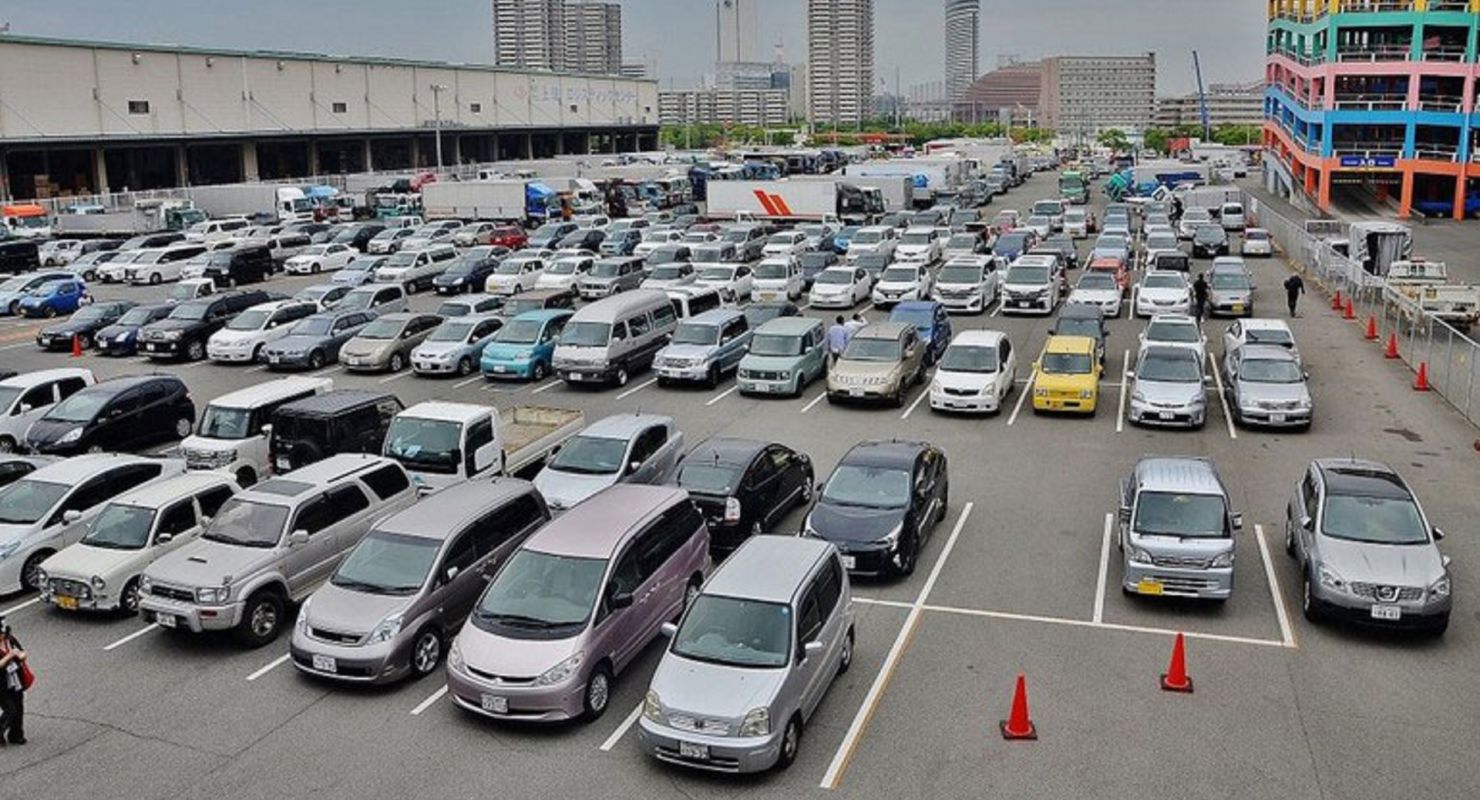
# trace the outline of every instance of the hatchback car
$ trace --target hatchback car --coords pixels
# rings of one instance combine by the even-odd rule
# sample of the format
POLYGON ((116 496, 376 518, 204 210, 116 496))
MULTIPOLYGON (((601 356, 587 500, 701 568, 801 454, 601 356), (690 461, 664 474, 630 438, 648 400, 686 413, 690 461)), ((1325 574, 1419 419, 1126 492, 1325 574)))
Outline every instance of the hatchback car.
POLYGON ((1226 354, 1223 361, 1225 404, 1236 422, 1249 426, 1309 428, 1313 420, 1313 403, 1308 384, 1308 377, 1298 359, 1288 349, 1271 345, 1245 345, 1226 354))
MULTIPOLYGON (((335 311, 363 311, 375 316, 392 313, 408 311, 408 302, 405 290, 400 285, 375 285, 371 284, 353 289, 344 294, 332 307, 335 311)), ((346 287, 334 287, 338 289, 346 287)))
POLYGON ((131 301, 109 301, 95 303, 81 308, 65 320, 49 325, 36 332, 36 343, 42 350, 62 350, 70 348, 74 342, 79 349, 86 350, 92 347, 99 331, 118 322, 135 304, 131 301))
POLYGON ((927 299, 930 295, 933 284, 933 273, 925 262, 894 263, 884 269, 872 287, 871 298, 875 306, 882 309, 891 307, 900 302, 927 299))
POLYGON ((810 505, 814 486, 814 471, 809 457, 781 444, 726 437, 715 437, 702 442, 686 455, 676 478, 677 485, 687 490, 706 518, 711 536, 711 549, 717 553, 727 553, 742 545, 747 539, 771 531, 794 507, 810 505))
POLYGON ((410 351, 408 362, 417 375, 450 375, 465 376, 473 373, 478 367, 485 348, 504 324, 504 317, 494 314, 464 316, 446 320, 439 317, 431 317, 438 321, 430 332, 421 335, 420 342, 410 351))
POLYGON ((908 575, 913 573, 926 540, 945 515, 949 499, 949 479, 946 453, 929 443, 897 440, 860 442, 846 453, 823 485, 802 526, 802 536, 827 540, 838 548, 844 568, 851 573, 877 575, 908 575))
POLYGON ((1205 424, 1207 413, 1206 385, 1209 379, 1203 372, 1203 365, 1194 350, 1164 345, 1154 345, 1141 349, 1134 372, 1129 375, 1133 380, 1127 414, 1132 423, 1155 426, 1200 428, 1205 424))
POLYGON ((1245 256, 1272 257, 1274 249, 1272 239, 1268 230, 1260 228, 1247 228, 1243 234, 1240 253, 1245 256))
POLYGON ((499 318, 506 321, 483 346, 478 364, 483 376, 490 378, 511 377, 539 381, 550 373, 557 341, 567 322, 574 313, 567 309, 548 309, 524 312, 510 319, 499 318))
POLYGON ((1149 345, 1162 344, 1188 348, 1197 353, 1200 361, 1207 361, 1206 337, 1194 317, 1183 314, 1159 314, 1151 317, 1142 333, 1138 334, 1139 347, 1143 349, 1149 345))
POLYGON ((341 346, 337 360, 350 372, 388 371, 394 373, 402 371, 410 361, 412 352, 442 323, 442 318, 433 314, 395 313, 381 316, 363 327, 341 346))
POLYGON ((489 246, 479 246, 460 253, 443 272, 435 277, 432 282, 433 289, 440 295, 455 295, 470 292, 481 292, 487 281, 497 268, 501 258, 508 254, 506 249, 489 246))
POLYGON ((26 433, 26 447, 32 451, 49 455, 72 455, 88 452, 130 452, 186 438, 193 428, 196 409, 189 390, 179 378, 166 374, 118 377, 81 389, 55 405, 35 422, 26 433))
POLYGON ((1301 602, 1305 617, 1313 623, 1341 619, 1365 625, 1419 629, 1438 636, 1447 630, 1452 604, 1451 560, 1436 547, 1444 533, 1432 525, 1409 484, 1392 468, 1374 460, 1318 459, 1309 465, 1288 503, 1285 530, 1285 549, 1297 561, 1302 575, 1301 602))
POLYGON ((935 411, 994 413, 1000 410, 1016 381, 1016 353, 1007 335, 998 331, 973 331, 957 333, 940 359, 929 389, 930 408, 935 411))
POLYGON ((115 322, 98 330, 93 341, 99 355, 120 356, 134 355, 137 351, 139 331, 144 327, 167 317, 174 309, 173 305, 165 303, 135 306, 126 312, 115 322))
POLYGON ((93 372, 85 368, 58 368, 47 370, 32 371, 0 380, 0 452, 13 452, 19 450, 30 427, 57 404, 96 382, 93 372))
POLYGON ((733 303, 751 298, 753 279, 751 267, 744 264, 694 264, 697 276, 693 286, 714 289, 725 302, 733 303))
POLYGON ((62 315, 73 313, 90 300, 85 283, 79 278, 72 277, 64 279, 48 281, 29 291, 20 299, 18 308, 21 315, 28 317, 52 318, 62 315))
MULTIPOLYGON (((826 332, 820 320, 794 315, 774 317, 754 329, 748 352, 738 365, 737 383, 740 393, 747 395, 774 395, 797 396, 813 381, 826 374, 826 332)), ((751 306, 746 309, 746 316, 755 324, 751 306)))
POLYGON ((552 509, 564 511, 607 488, 620 483, 652 484, 657 485, 669 483, 676 471, 684 450, 684 436, 670 416, 636 413, 613 415, 594 422, 566 442, 535 478, 535 483, 552 509))
POLYGON ((376 318, 363 311, 335 310, 309 316, 295 323, 286 336, 271 342, 263 348, 262 358, 270 369, 283 369, 300 368, 316 370, 337 362, 341 346, 376 318))
POLYGON ((1208 315, 1213 316, 1252 316, 1254 312, 1254 288, 1248 274, 1242 268, 1231 266, 1226 267, 1215 264, 1214 268, 1210 270, 1206 279, 1209 286, 1208 303, 1208 315))
POLYGON ((1076 412, 1095 415, 1098 404, 1100 378, 1103 368, 1096 356, 1096 340, 1083 336, 1050 336, 1034 366, 1034 373, 1030 383, 1033 395, 1033 412, 1076 412))
POLYGON ((921 343, 915 324, 899 322, 872 323, 858 330, 827 375, 827 402, 886 400, 897 407, 902 405, 909 389, 922 381, 926 371, 925 359, 926 347, 921 343))
POLYGON ((1271 345, 1283 347, 1299 358, 1300 354, 1293 333, 1286 322, 1278 319, 1258 318, 1251 318, 1231 323, 1225 331, 1223 338, 1223 346, 1225 354, 1245 345, 1271 345))
POLYGON ((832 266, 817 274, 812 282, 807 301, 815 308, 832 308, 849 309, 866 300, 870 297, 873 281, 868 272, 856 266, 832 266))
MULTIPOLYGON (((354 287, 349 285, 331 284, 320 284, 305 287, 294 294, 291 299, 302 302, 311 303, 317 311, 326 311, 337 306, 349 293, 354 287)), ((370 291, 375 288, 369 287, 370 291)))
POLYGON ((658 376, 659 386, 679 382, 700 382, 711 388, 717 386, 724 376, 738 369, 738 365, 747 352, 752 338, 752 331, 743 312, 728 307, 708 311, 680 320, 668 344, 658 351, 652 367, 658 376))
POLYGON ((1139 460, 1130 475, 1120 482, 1117 543, 1122 553, 1122 592, 1133 595, 1189 597, 1225 601, 1232 595, 1234 583, 1235 534, 1242 526, 1242 515, 1235 513, 1227 490, 1211 460, 1186 457, 1146 457, 1139 460))

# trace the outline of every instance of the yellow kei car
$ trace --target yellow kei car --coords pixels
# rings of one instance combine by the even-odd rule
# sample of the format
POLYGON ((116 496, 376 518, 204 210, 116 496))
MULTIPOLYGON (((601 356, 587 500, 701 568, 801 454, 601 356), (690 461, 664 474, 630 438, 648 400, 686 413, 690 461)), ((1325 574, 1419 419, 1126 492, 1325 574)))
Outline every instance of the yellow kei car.
POLYGON ((1091 415, 1095 414, 1099 393, 1099 382, 1102 368, 1096 357, 1096 344, 1092 338, 1079 336, 1050 336, 1040 356, 1034 364, 1033 384, 1033 408, 1035 412, 1079 412, 1091 415))

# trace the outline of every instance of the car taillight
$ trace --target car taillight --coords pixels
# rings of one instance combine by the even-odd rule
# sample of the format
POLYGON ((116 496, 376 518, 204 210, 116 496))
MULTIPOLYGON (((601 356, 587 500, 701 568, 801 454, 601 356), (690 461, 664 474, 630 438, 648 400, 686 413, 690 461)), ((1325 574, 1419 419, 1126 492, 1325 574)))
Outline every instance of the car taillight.
POLYGON ((741 517, 741 503, 736 497, 727 498, 725 505, 724 520, 727 523, 735 523, 739 521, 741 517))

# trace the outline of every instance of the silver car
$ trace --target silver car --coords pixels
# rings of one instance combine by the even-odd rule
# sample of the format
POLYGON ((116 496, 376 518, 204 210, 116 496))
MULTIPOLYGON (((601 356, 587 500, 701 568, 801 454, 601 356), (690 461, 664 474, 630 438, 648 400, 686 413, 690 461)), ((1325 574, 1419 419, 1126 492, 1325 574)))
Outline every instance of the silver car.
POLYGON ((1133 423, 1150 426, 1201 428, 1205 423, 1207 414, 1206 383, 1209 378, 1203 374, 1202 364, 1194 350, 1181 347, 1158 345, 1141 349, 1135 371, 1130 375, 1134 380, 1128 411, 1129 420, 1133 423))
POLYGON ((1232 511, 1229 495, 1213 464, 1206 459, 1189 457, 1142 457, 1120 488, 1118 541, 1123 563, 1122 590, 1128 594, 1205 598, 1222 601, 1231 597, 1234 582, 1235 532, 1242 527, 1242 516, 1232 511))
POLYGON ((534 482, 552 509, 565 510, 608 487, 620 483, 663 485, 673 480, 684 446, 684 437, 671 417, 639 413, 614 415, 597 421, 570 439, 536 477, 534 482))
POLYGON ((1207 313, 1211 316, 1254 316, 1254 287, 1247 273, 1238 266, 1228 265, 1216 265, 1206 277, 1209 288, 1207 313))
POLYGON ((1234 419, 1241 424, 1306 429, 1313 423, 1313 401, 1307 384, 1308 374, 1304 372, 1299 359, 1287 349, 1274 345, 1247 345, 1228 352, 1223 363, 1225 402, 1234 419))
POLYGON ((758 536, 748 539, 708 580, 677 625, 665 623, 662 630, 673 639, 657 668, 644 702, 639 732, 646 752, 665 762, 714 771, 746 773, 787 767, 795 760, 802 731, 835 678, 849 668, 854 650, 854 613, 848 576, 833 545, 821 540, 787 536, 758 536))
POLYGON ((1446 631, 1452 606, 1450 559, 1439 552, 1437 544, 1444 534, 1430 523, 1408 484, 1394 471, 1381 463, 1354 459, 1321 459, 1311 463, 1289 502, 1285 528, 1286 550, 1298 562, 1302 575, 1302 609, 1312 623, 1337 618, 1370 625, 1420 629, 1438 637, 1446 631))
POLYGON ((502 316, 490 313, 458 317, 444 321, 411 352, 411 365, 415 373, 425 375, 450 374, 465 376, 478 369, 484 349, 506 322, 502 316))

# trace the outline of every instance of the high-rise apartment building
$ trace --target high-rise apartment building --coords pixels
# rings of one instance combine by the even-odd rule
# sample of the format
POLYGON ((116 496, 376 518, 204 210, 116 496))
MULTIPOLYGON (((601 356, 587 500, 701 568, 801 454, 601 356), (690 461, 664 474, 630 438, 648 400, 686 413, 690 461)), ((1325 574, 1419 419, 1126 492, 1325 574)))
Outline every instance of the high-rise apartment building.
POLYGON ((758 17, 757 12, 758 0, 716 0, 716 62, 748 62, 758 59, 757 44, 758 17))
POLYGON ((565 0, 493 0, 493 14, 495 62, 499 66, 558 71, 565 70, 565 0))
POLYGON ((1153 124, 1155 111, 1156 65, 1154 52, 1131 56, 1061 56, 1044 59, 1042 63, 1043 95, 1040 104, 1043 126, 1058 131, 1060 135, 1077 135, 1090 136, 1107 129, 1144 130, 1153 124))
POLYGON ((596 74, 620 74, 622 67, 622 10, 619 4, 612 2, 569 2, 564 11, 565 29, 565 45, 564 62, 566 71, 596 74))
POLYGON ((945 58, 945 83, 947 100, 957 101, 979 75, 980 0, 945 0, 944 52, 945 58))
POLYGON ((874 88, 873 0, 807 0, 809 116, 813 122, 846 125, 859 124, 868 115, 874 88))

